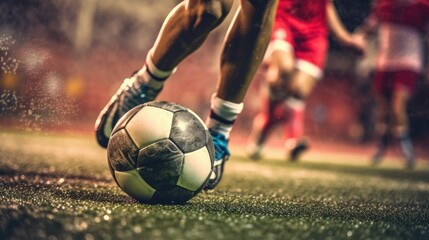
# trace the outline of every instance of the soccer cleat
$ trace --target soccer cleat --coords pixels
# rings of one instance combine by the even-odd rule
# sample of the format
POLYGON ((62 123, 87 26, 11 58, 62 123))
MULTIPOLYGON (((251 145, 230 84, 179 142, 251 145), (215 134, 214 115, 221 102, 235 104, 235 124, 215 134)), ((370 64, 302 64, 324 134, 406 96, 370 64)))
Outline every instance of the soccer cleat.
POLYGON ((375 166, 380 164, 384 155, 385 151, 385 148, 378 148, 376 152, 373 156, 371 160, 372 165, 375 166))
POLYGON ((256 161, 261 159, 262 157, 262 146, 257 145, 253 144, 248 146, 247 154, 250 159, 256 161))
POLYGON ((215 150, 215 159, 213 168, 212 173, 209 180, 204 188, 206 190, 210 190, 215 188, 221 180, 222 179, 225 162, 229 159, 230 153, 228 149, 228 139, 222 134, 209 130, 212 137, 215 150))
POLYGON ((290 150, 289 157, 289 161, 292 162, 297 162, 302 153, 308 149, 309 147, 308 141, 304 140, 299 142, 290 150))
POLYGON ((405 159, 407 169, 412 169, 415 167, 415 163, 416 161, 412 143, 409 135, 407 134, 405 134, 401 137, 400 137, 399 141, 402 153, 405 159))
POLYGON ((406 166, 405 164, 406 169, 407 169, 411 170, 415 168, 416 163, 416 159, 414 158, 409 158, 411 159, 406 159, 406 166))
POLYGON ((378 140, 376 152, 374 154, 371 161, 372 161, 372 165, 375 166, 381 163, 382 159, 384 156, 388 147, 391 143, 392 139, 392 137, 390 133, 385 133, 381 135, 381 136, 378 140))
POLYGON ((154 100, 158 94, 162 90, 155 90, 142 83, 138 82, 135 78, 131 77, 124 80, 124 81, 120 87, 107 104, 100 113, 96 121, 95 126, 96 139, 100 146, 107 148, 111 132, 118 121, 124 114, 136 106, 150 101, 154 100))

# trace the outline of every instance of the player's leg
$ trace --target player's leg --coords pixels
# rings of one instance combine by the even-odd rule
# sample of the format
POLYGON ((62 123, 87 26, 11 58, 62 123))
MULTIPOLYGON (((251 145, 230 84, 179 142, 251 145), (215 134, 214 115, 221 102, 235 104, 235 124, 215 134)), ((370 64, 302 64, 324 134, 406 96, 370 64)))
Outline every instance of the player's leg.
POLYGON ((250 142, 247 147, 247 154, 250 159, 255 160, 260 160, 262 157, 262 152, 264 144, 268 137, 269 133, 272 128, 272 125, 267 114, 262 112, 259 112, 254 118, 252 123, 252 127, 250 135, 250 142))
POLYGON ((178 5, 168 16, 162 27, 157 39, 152 49, 152 60, 158 68, 164 71, 172 70, 186 57, 200 47, 211 31, 219 25, 225 19, 231 8, 234 0, 187 0, 178 5))
POLYGON ((282 104, 287 95, 283 88, 281 79, 286 76, 281 76, 280 73, 285 74, 285 68, 290 72, 293 70, 294 62, 294 58, 293 48, 289 45, 281 50, 274 48, 276 41, 272 41, 270 45, 270 50, 267 51, 270 56, 268 58, 264 82, 260 92, 260 99, 261 104, 259 113, 256 116, 253 121, 250 137, 250 143, 248 147, 248 154, 251 159, 256 160, 260 159, 262 149, 271 131, 276 125, 286 121, 288 117, 286 111, 282 111, 282 104), (279 72, 281 68, 283 72, 279 72))
POLYGON ((413 71, 400 71, 395 74, 395 79, 393 91, 392 102, 392 110, 394 121, 393 120, 394 132, 395 136, 398 141, 401 148, 402 153, 405 159, 407 168, 413 168, 415 164, 415 158, 412 141, 409 135, 409 126, 407 112, 407 105, 410 98, 414 90, 415 86, 418 76, 418 74, 413 71))
POLYGON ((242 0, 238 11, 228 32, 225 42, 224 48, 221 59, 221 75, 217 90, 212 99, 211 106, 211 111, 207 123, 212 135, 216 151, 214 173, 212 177, 207 184, 206 189, 212 189, 218 184, 222 177, 224 165, 230 154, 227 146, 230 133, 235 120, 243 108, 243 100, 247 91, 248 87, 256 72, 262 59, 270 38, 273 22, 278 0, 242 0))
POLYGON ((376 114, 375 121, 375 125, 377 137, 377 143, 376 150, 372 158, 372 164, 379 164, 387 149, 391 143, 392 135, 392 123, 391 100, 391 73, 386 72, 382 71, 376 71, 374 78, 374 92, 376 104, 375 112, 376 114))
POLYGON ((252 123, 252 127, 249 138, 249 143, 247 149, 247 153, 249 157, 254 160, 259 160, 262 156, 261 154, 263 146, 268 136, 269 131, 272 125, 271 115, 270 114, 271 110, 269 102, 269 92, 268 87, 264 84, 260 89, 260 110, 254 118, 252 123))
POLYGON ((304 131, 305 102, 313 90, 317 82, 322 78, 325 59, 328 46, 327 37, 321 33, 320 35, 310 36, 297 42, 295 48, 296 61, 294 71, 290 74, 286 87, 288 94, 288 96, 285 102, 285 108, 289 110, 290 116, 289 124, 285 126, 285 134, 288 138, 285 143, 285 146, 289 153, 288 157, 290 161, 297 161, 300 155, 310 147, 304 131))
POLYGON ((287 138, 285 145, 286 148, 289 152, 289 161, 297 161, 301 154, 309 148, 309 144, 304 131, 305 104, 306 100, 313 90, 318 78, 313 74, 309 74, 308 71, 304 71, 301 69, 297 68, 293 73, 290 80, 288 88, 289 96, 284 103, 290 114, 289 124, 284 126, 287 138))
POLYGON ((276 126, 287 121, 289 117, 287 112, 283 108, 283 99, 273 99, 271 94, 269 92, 268 86, 263 86, 264 93, 261 97, 261 108, 259 112, 255 117, 253 121, 250 136, 248 148, 248 157, 254 160, 259 160, 262 156, 262 150, 269 135, 276 126))
POLYGON ((103 147, 107 147, 110 134, 115 124, 119 119, 123 115, 129 110, 139 104, 154 100, 161 90, 166 79, 173 73, 175 68, 183 59, 194 51, 204 42, 210 31, 220 24, 230 10, 233 0, 188 0, 182 2, 172 10, 164 22, 160 32, 154 45, 147 55, 145 64, 142 68, 134 73, 132 77, 126 79, 117 92, 101 112, 96 122, 96 136, 99 144, 103 147))
POLYGON ((221 73, 216 96, 224 100, 236 103, 242 103, 248 88, 261 62, 269 41, 271 33, 278 0, 241 0, 241 7, 234 19, 225 41, 221 59, 221 73))
POLYGON ((391 122, 392 120, 390 108, 390 99, 383 96, 377 95, 379 96, 375 96, 375 102, 376 106, 375 111, 375 128, 377 140, 376 150, 372 157, 372 164, 376 165, 380 163, 387 149, 391 143, 392 137, 391 129, 392 125, 391 122))

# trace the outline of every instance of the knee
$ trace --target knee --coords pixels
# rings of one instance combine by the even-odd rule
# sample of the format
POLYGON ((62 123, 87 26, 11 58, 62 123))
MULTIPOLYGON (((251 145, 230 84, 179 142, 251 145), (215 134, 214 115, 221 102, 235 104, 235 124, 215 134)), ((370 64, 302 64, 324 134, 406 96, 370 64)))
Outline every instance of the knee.
POLYGON ((406 115, 408 99, 408 94, 404 93, 396 93, 393 95, 392 104, 392 109, 395 115, 400 116, 406 115))
POLYGON ((404 121, 405 123, 406 115, 407 115, 406 110, 404 105, 400 103, 393 103, 392 110, 392 115, 393 113, 394 122, 398 125, 402 125, 404 121))
POLYGON ((292 81, 290 89, 291 95, 292 96, 297 99, 300 100, 305 101, 311 93, 313 89, 314 85, 314 83, 309 80, 307 81, 300 82, 294 81, 292 81))

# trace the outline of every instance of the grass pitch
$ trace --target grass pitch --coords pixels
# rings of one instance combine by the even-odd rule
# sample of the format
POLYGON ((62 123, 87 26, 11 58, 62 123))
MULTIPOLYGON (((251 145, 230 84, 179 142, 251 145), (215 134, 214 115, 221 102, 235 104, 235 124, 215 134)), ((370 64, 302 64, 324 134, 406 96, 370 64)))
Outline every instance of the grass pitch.
POLYGON ((367 161, 356 160, 354 156, 339 157, 308 155, 299 163, 291 164, 278 157, 270 157, 258 162, 249 161, 238 149, 232 149, 233 156, 227 164, 224 179, 215 191, 201 193, 184 205, 149 205, 139 204, 120 190, 113 181, 107 166, 105 151, 97 146, 92 136, 74 137, 17 133, 0 131, 0 228, 0 239, 223 239, 429 239, 429 167, 423 163, 415 171, 406 171, 397 162, 389 161, 377 168, 370 167, 367 161))

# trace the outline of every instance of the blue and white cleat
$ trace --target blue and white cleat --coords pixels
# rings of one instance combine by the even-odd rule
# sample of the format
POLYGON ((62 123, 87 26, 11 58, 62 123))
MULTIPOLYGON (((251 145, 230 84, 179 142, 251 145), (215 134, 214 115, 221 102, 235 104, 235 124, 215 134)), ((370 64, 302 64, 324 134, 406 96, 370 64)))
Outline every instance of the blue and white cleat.
POLYGON ((215 159, 213 168, 211 176, 209 180, 204 188, 206 190, 210 190, 215 188, 221 180, 223 175, 224 168, 225 162, 229 159, 230 153, 228 149, 228 139, 222 134, 209 130, 212 137, 213 142, 215 150, 215 159))
POLYGON ((101 147, 106 148, 108 144, 111 133, 115 125, 122 116, 130 110, 136 106, 150 101, 154 100, 158 94, 162 90, 155 90, 142 83, 138 82, 135 77, 131 77, 124 80, 124 81, 117 91, 110 100, 100 113, 96 121, 95 126, 95 132, 97 141, 101 147))

